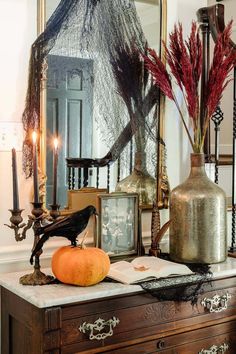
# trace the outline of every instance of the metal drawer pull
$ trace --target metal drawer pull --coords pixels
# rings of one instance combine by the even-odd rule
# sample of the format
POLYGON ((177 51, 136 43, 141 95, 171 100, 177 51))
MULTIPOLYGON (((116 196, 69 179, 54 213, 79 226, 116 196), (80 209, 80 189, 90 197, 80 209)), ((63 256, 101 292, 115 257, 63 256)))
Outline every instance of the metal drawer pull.
POLYGON ((222 296, 216 295, 212 297, 214 298, 204 298, 201 302, 201 306, 202 304, 205 308, 209 309, 209 312, 220 312, 227 309, 228 303, 228 301, 231 297, 232 296, 228 293, 225 294, 227 295, 220 295, 222 296))
POLYGON ((197 353, 200 354, 223 354, 229 349, 229 345, 225 343, 221 344, 223 345, 218 346, 214 345, 207 350, 203 349, 199 352, 197 353))
POLYGON ((120 321, 118 318, 114 317, 113 318, 106 321, 100 318, 98 319, 93 323, 88 323, 84 322, 79 328, 79 331, 83 333, 89 332, 89 339, 92 340, 96 339, 97 340, 102 340, 108 337, 113 335, 113 328, 114 328, 118 325, 120 321), (104 333, 101 333, 101 332, 105 327, 109 327, 109 331, 104 333), (94 335, 94 331, 98 331, 99 333, 95 334, 94 335))

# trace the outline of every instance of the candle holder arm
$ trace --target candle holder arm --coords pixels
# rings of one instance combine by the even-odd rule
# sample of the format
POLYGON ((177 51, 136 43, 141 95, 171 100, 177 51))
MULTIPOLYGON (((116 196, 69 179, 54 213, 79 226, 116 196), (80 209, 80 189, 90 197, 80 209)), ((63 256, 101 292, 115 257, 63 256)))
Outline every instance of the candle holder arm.
POLYGON ((24 223, 19 225, 10 224, 12 225, 4 224, 4 225, 14 230, 15 235, 15 239, 17 242, 26 239, 26 234, 27 230, 31 228, 33 223, 33 221, 32 220, 28 220, 27 224, 24 223), (23 228, 22 233, 19 232, 21 228, 23 228))
POLYGON ((31 228, 33 224, 33 220, 32 216, 29 215, 27 225, 26 223, 22 223, 23 219, 21 215, 21 214, 23 210, 21 209, 17 210, 11 210, 9 211, 13 214, 12 215, 10 219, 11 225, 5 224, 4 225, 14 230, 15 235, 15 239, 17 242, 20 241, 24 240, 26 237, 27 230, 31 228), (22 229, 22 232, 19 231, 22 229))

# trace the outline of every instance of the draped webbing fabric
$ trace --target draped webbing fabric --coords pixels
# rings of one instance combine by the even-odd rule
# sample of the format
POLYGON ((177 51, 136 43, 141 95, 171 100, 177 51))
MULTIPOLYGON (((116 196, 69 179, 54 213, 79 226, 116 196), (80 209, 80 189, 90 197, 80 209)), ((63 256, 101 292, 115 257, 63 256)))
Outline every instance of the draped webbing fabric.
POLYGON ((189 302, 193 305, 197 304, 199 296, 203 293, 205 284, 211 284, 212 278, 212 273, 209 265, 205 264, 185 264, 192 270, 193 274, 189 275, 185 275, 165 278, 149 281, 142 282, 140 285, 145 291, 149 293, 160 301, 166 301, 189 302))
MULTIPOLYGON (((32 173, 32 155, 31 136, 32 130, 40 130, 40 93, 41 81, 44 74, 45 59, 50 54, 94 60, 93 101, 93 115, 102 128, 106 129, 106 138, 108 145, 112 145, 131 118, 130 108, 119 93, 119 87, 114 70, 121 49, 134 47, 137 52, 145 52, 146 42, 133 0, 62 0, 48 21, 45 30, 32 45, 29 69, 29 78, 25 109, 23 115, 23 126, 26 134, 23 146, 23 169, 28 178, 32 173)), ((146 133, 153 136, 152 140, 155 141, 156 135, 153 131, 154 104, 158 98, 157 89, 153 87, 153 83, 144 79, 146 91, 142 97, 147 107, 141 108, 145 110, 145 116, 146 133), (150 120, 146 117, 150 115, 150 120)), ((140 114, 140 103, 136 104, 132 99, 130 105, 134 105, 133 112, 138 112, 130 125, 136 129, 144 114, 140 114)), ((117 150, 116 155, 119 155, 123 148, 115 144, 117 150)), ((132 91, 126 94, 132 96, 132 91)))

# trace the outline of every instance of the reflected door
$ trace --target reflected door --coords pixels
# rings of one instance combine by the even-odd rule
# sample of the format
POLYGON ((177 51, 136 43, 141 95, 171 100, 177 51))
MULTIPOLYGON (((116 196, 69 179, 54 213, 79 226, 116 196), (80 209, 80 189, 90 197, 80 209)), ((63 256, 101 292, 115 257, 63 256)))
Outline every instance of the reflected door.
POLYGON ((65 159, 68 157, 92 157, 92 111, 93 95, 92 91, 93 69, 93 61, 79 58, 73 58, 53 55, 49 55, 47 60, 48 64, 47 97, 47 145, 48 149, 47 156, 47 206, 52 203, 53 157, 52 148, 53 150, 53 136, 58 136, 61 143, 59 147, 58 172, 58 198, 57 203, 64 207, 67 203, 67 178, 66 163, 65 159))

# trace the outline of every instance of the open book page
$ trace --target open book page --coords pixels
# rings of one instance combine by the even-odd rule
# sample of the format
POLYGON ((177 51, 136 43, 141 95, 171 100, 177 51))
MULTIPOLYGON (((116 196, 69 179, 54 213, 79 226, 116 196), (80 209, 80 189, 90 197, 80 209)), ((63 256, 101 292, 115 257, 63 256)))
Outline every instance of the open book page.
POLYGON ((188 267, 184 265, 160 259, 155 257, 144 256, 136 258, 130 263, 126 261, 121 261, 111 264, 110 269, 108 276, 109 277, 125 284, 130 284, 148 280, 176 275, 184 275, 193 273, 188 267))

